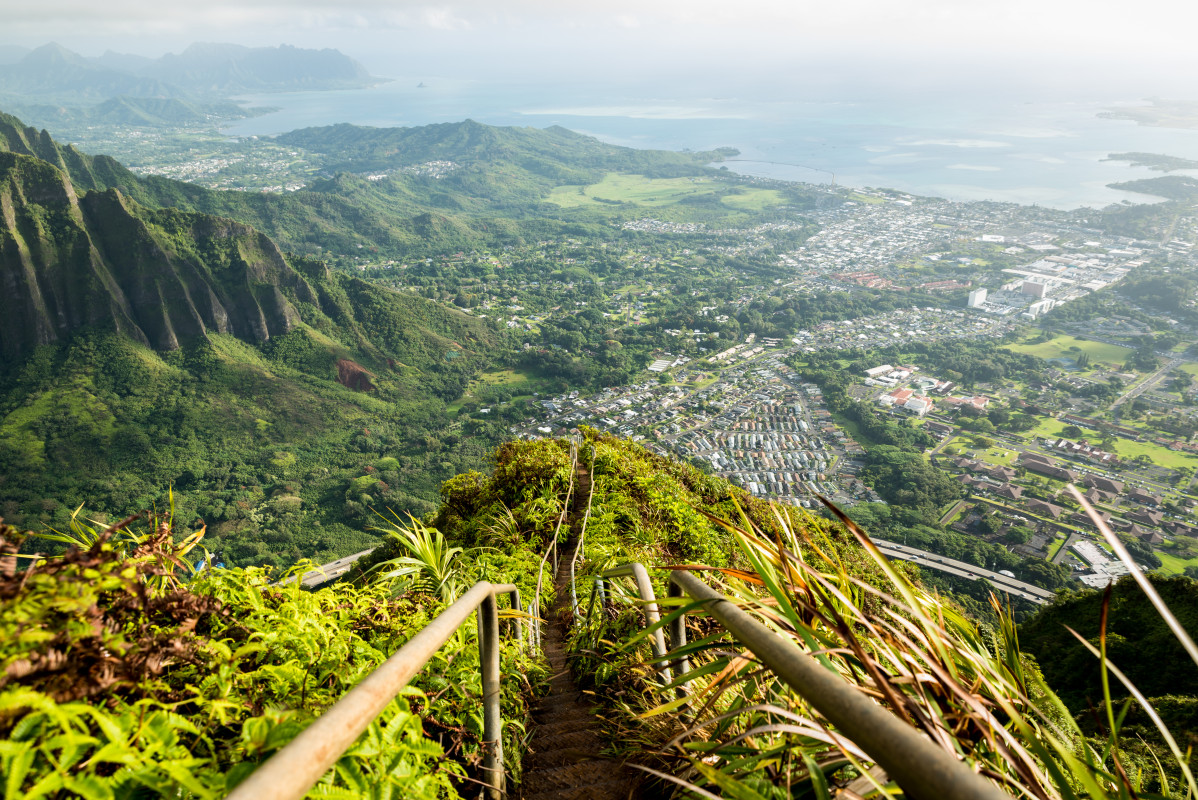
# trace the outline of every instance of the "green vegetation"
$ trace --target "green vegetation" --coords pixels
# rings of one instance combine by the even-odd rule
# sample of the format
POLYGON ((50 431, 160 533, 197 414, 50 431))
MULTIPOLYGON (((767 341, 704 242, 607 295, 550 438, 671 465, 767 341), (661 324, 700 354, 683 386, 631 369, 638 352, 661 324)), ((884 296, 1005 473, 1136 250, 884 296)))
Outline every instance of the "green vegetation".
POLYGON ((1007 349, 1017 352, 1032 355, 1045 360, 1059 358, 1077 359, 1082 354, 1088 355, 1092 369, 1100 362, 1117 367, 1123 365, 1132 353, 1133 349, 1105 343, 1086 340, 1067 335, 1058 335, 1046 340, 1038 335, 1022 343, 1005 345, 1007 349))
MULTIPOLYGON (((277 586, 266 569, 187 569, 203 533, 172 543, 170 520, 134 521, 101 533, 77 521, 56 539, 80 544, 62 557, 0 572, 0 704, 19 714, 0 717, 5 777, 23 796, 42 797, 59 790, 103 798, 148 792, 198 798, 219 797, 288 741, 473 581, 516 582, 527 599, 535 592, 537 564, 564 511, 579 516, 583 503, 565 504, 574 469, 567 442, 507 442, 495 454, 492 474, 465 472, 442 485, 440 509, 421 520, 386 525, 391 542, 363 562, 354 580, 306 593, 295 583, 277 586)), ((955 607, 875 555, 856 526, 757 501, 719 479, 587 428, 581 448, 582 468, 594 470, 581 580, 623 561, 709 566, 700 573, 743 606, 788 640, 822 651, 827 668, 874 697, 881 674, 892 699, 881 706, 940 730, 948 747, 992 774, 1063 797, 1068 780, 1092 783, 1092 797, 1149 793, 1180 777, 1174 764, 1151 766, 1164 752, 1136 714, 1112 731, 1122 765, 1136 771, 1125 783, 1087 742, 1106 732, 1064 716, 1047 681, 1019 651, 1018 639, 1036 641, 1038 630, 1061 631, 1052 614, 1074 613, 1067 598, 1016 633, 1005 611, 993 632, 978 628, 955 607), (1048 771, 1018 768, 995 734, 1041 764, 1061 765, 1048 771), (1146 745, 1129 740, 1130 733, 1146 733, 1146 745)), ((645 665, 639 608, 614 590, 596 617, 575 626, 571 645, 574 671, 588 680, 617 751, 642 764, 711 788, 747 787, 760 796, 851 779, 863 766, 816 734, 827 721, 771 674, 739 656, 739 647, 691 605, 688 682, 704 702, 681 728, 678 704, 645 665), (699 720, 676 751, 664 745, 699 720)), ((466 625, 323 779, 314 794, 372 798, 385 790, 426 798, 466 796, 477 774, 479 681, 474 627, 466 625)), ((502 650, 506 765, 517 781, 528 703, 547 673, 513 640, 502 650)), ((1114 606, 1108 648, 1129 630, 1153 625, 1136 594, 1114 606)), ((0 560, 29 547, 24 534, 6 526, 0 533, 0 560)), ((1162 584, 1174 605, 1193 609, 1191 580, 1162 584)), ((1179 731, 1189 731, 1188 704, 1160 700, 1179 731)), ((1154 633, 1150 641, 1180 672, 1187 661, 1168 654, 1169 640, 1154 633)), ((1144 679, 1154 693, 1159 681, 1190 692, 1170 671, 1144 679)), ((1079 661, 1071 677, 1097 664, 1079 661)), ((1067 693, 1086 689, 1065 680, 1067 693)))
MULTIPOLYGON (((1191 709, 1198 691, 1198 679, 1194 666, 1157 612, 1131 578, 1124 578, 1112 587, 1105 637, 1107 657, 1126 674, 1132 684, 1150 700, 1167 696, 1187 697, 1191 709)), ((1084 719, 1086 709, 1103 705, 1098 663, 1066 628, 1072 628, 1086 641, 1097 642, 1104 596, 1093 590, 1064 595, 1034 618, 1020 626, 1020 642, 1027 652, 1035 656, 1046 678, 1073 713, 1084 719)), ((1152 584, 1191 636, 1198 632, 1198 583, 1186 577, 1152 577, 1152 584)), ((1192 709, 1186 716, 1168 719, 1169 726, 1184 738, 1198 733, 1192 709)), ((1157 734, 1137 711, 1137 732, 1153 740, 1157 734)), ((1112 681, 1111 692, 1116 701, 1128 696, 1126 688, 1112 681)))
POLYGON ((630 205, 642 207, 660 207, 712 196, 731 208, 758 211, 788 202, 777 190, 731 187, 724 181, 709 177, 649 178, 643 175, 607 173, 600 182, 586 186, 572 185, 555 187, 547 199, 563 207, 600 206, 605 204, 630 205))
MULTIPOLYGON (((158 528, 152 519, 146 532, 73 530, 82 548, 0 578, 0 720, 0 764, 10 796, 37 798, 71 795, 102 799, 145 795, 218 799, 375 668, 440 610, 437 597, 416 592, 394 598, 387 580, 360 587, 338 585, 315 593, 272 583, 264 570, 206 570, 195 575, 178 567, 199 536, 174 546, 167 519, 158 528)), ((340 791, 363 797, 386 791, 418 798, 459 797, 454 785, 471 776, 482 730, 474 706, 481 689, 473 631, 463 628, 453 649, 417 678, 414 689, 395 699, 322 781, 318 792, 340 791)), ((506 643, 502 654, 504 673, 528 675, 529 683, 504 682, 503 708, 509 719, 521 720, 528 690, 545 672, 514 642, 506 643)), ((7 526, 0 527, 0 552, 10 558, 26 536, 7 526)), ((458 567, 463 579, 481 569, 472 561, 458 567)), ((519 725, 508 727, 515 747, 519 725)))

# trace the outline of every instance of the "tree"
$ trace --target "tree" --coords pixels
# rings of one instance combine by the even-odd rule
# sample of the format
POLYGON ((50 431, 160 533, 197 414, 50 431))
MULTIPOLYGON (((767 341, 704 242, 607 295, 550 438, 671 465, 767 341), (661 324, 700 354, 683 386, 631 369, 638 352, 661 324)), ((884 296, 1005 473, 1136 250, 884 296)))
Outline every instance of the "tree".
POLYGON ((1031 539, 1033 535, 1033 531, 1028 527, 1019 525, 1015 525, 1010 528, 1004 538, 1009 544, 1027 544, 1031 539))
POLYGON ((1062 435, 1067 438, 1076 440, 1081 438, 1083 436, 1083 432, 1077 425, 1066 425, 1062 431, 1062 435))

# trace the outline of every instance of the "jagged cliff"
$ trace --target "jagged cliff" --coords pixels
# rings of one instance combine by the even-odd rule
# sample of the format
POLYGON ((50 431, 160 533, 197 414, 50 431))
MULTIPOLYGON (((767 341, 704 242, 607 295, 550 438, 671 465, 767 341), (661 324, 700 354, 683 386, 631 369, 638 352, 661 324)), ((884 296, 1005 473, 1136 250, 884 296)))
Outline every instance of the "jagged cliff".
POLYGON ((39 345, 59 341, 82 326, 113 329, 160 350, 176 349, 182 340, 211 332, 228 333, 248 342, 261 342, 293 328, 299 318, 288 297, 318 305, 312 286, 288 264, 272 240, 248 227, 229 220, 186 212, 146 209, 114 189, 90 192, 80 197, 68 177, 49 163, 33 156, 0 152, 0 355, 14 360, 39 345))

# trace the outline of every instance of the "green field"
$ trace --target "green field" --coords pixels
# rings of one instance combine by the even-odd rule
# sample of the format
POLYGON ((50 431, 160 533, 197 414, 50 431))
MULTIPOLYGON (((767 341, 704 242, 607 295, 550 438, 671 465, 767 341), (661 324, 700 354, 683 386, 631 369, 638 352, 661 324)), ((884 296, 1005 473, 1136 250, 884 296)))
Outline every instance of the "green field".
MULTIPOLYGON (((1141 454, 1146 455, 1156 465, 1170 469, 1198 466, 1198 456, 1180 451, 1174 451, 1151 442, 1137 442, 1117 436, 1111 451, 1123 458, 1132 458, 1141 454)), ((1055 419, 1045 418, 1036 427, 1026 432, 1026 436, 1062 438, 1065 423, 1055 419)), ((1083 438, 1097 440, 1101 434, 1091 429, 1083 428, 1083 438)))
POLYGON ((658 207, 675 204, 683 199, 708 195, 723 195, 721 202, 731 209, 751 211, 785 203, 785 199, 777 190, 738 187, 730 194, 728 184, 708 178, 688 177, 655 179, 640 175, 609 173, 598 183, 586 186, 570 185, 556 187, 549 196, 549 201, 564 207, 595 207, 617 203, 628 203, 639 206, 658 207))
POLYGON ((1194 566, 1198 565, 1198 558, 1182 559, 1163 550, 1156 550, 1155 553, 1161 560, 1162 566, 1159 571, 1166 574, 1182 574, 1186 566, 1194 566))
POLYGON ((1179 369, 1189 374, 1198 376, 1198 363, 1188 362, 1180 365, 1179 369))
POLYGON ((1047 342, 1032 344, 1026 342, 1005 346, 1009 350, 1034 355, 1044 359, 1063 358, 1075 359, 1084 352, 1089 354, 1092 368, 1101 362, 1113 365, 1122 365, 1134 351, 1130 348, 1098 342, 1089 341, 1066 335, 1060 335, 1047 342))
POLYGON ((849 196, 849 200, 866 204, 881 204, 886 202, 884 198, 868 195, 866 195, 854 192, 849 196))
POLYGON ((477 392, 481 389, 498 386, 508 386, 512 388, 514 395, 519 396, 529 395, 536 391, 538 379, 524 372, 513 369, 506 369, 482 373, 478 378, 471 381, 462 396, 446 406, 447 414, 456 415, 467 401, 477 400, 477 392))
POLYGON ((1063 535, 1058 535, 1054 541, 1047 546, 1047 559, 1050 560, 1056 556, 1061 548, 1067 540, 1067 537, 1063 535))
POLYGON ((972 435, 954 438, 945 448, 955 447, 961 455, 968 457, 996 466, 1013 466, 1018 452, 1001 446, 983 449, 975 448, 972 443, 972 435))
POLYGON ((1118 438, 1112 451, 1125 458, 1132 458, 1141 454, 1146 455, 1156 465, 1170 469, 1176 469, 1180 467, 1192 467, 1198 465, 1198 457, 1189 453, 1171 450, 1165 447, 1149 442, 1137 442, 1125 439, 1118 438))

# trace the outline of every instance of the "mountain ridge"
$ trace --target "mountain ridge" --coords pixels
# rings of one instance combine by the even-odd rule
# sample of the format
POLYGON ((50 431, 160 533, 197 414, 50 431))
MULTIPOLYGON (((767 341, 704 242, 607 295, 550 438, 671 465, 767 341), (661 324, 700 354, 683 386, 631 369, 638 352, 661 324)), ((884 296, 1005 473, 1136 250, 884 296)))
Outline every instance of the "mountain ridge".
POLYGON ((250 48, 238 45, 196 43, 178 54, 168 53, 154 60, 110 52, 96 58, 87 58, 56 43, 49 43, 26 53, 7 63, 0 63, 0 96, 39 102, 96 102, 119 96, 170 99, 226 97, 242 93, 357 88, 379 82, 359 62, 333 49, 314 50, 288 46, 250 48))

